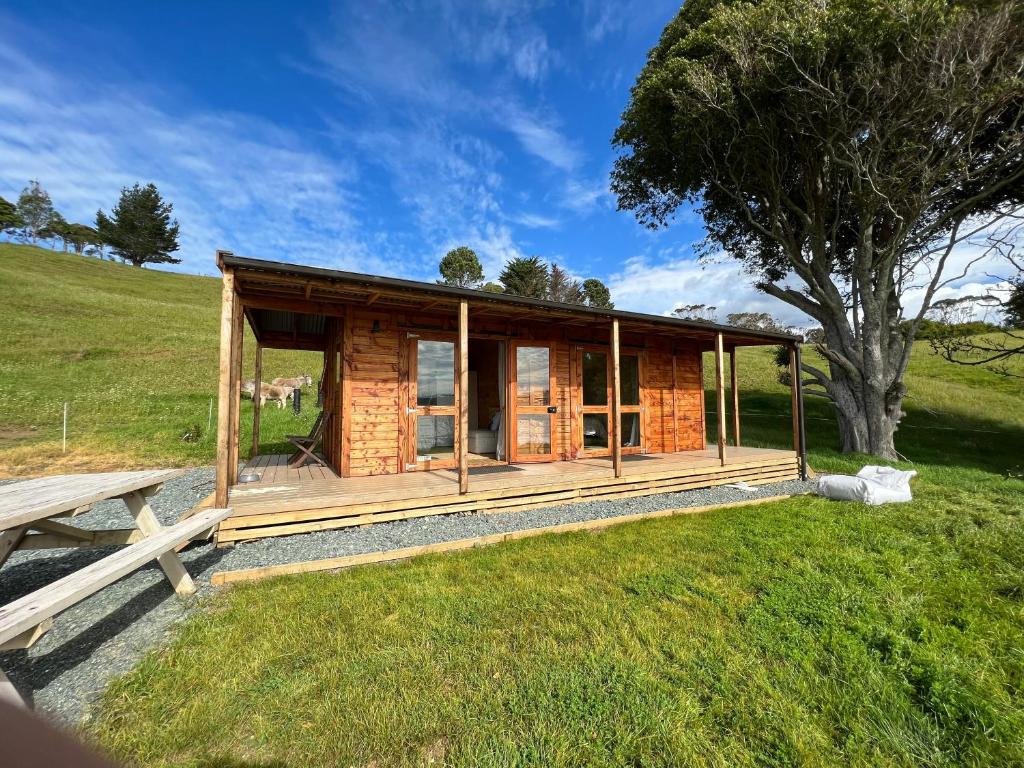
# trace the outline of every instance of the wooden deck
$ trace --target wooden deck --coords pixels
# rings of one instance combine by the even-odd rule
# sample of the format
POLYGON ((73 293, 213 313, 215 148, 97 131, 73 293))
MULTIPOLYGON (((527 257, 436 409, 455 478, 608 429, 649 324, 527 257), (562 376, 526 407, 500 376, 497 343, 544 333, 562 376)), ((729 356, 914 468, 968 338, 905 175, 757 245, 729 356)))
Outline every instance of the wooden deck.
POLYGON ((573 461, 470 469, 469 493, 459 495, 457 472, 446 470, 339 479, 328 469, 305 467, 297 470, 286 467, 286 457, 260 456, 247 464, 261 474, 261 481, 230 488, 231 516, 220 525, 216 540, 221 544, 258 538, 286 535, 439 514, 486 511, 491 512, 522 510, 582 500, 615 499, 740 482, 762 484, 798 478, 800 465, 795 451, 731 447, 724 467, 718 459, 716 449, 624 457, 622 478, 614 478, 610 458, 590 458, 573 461))

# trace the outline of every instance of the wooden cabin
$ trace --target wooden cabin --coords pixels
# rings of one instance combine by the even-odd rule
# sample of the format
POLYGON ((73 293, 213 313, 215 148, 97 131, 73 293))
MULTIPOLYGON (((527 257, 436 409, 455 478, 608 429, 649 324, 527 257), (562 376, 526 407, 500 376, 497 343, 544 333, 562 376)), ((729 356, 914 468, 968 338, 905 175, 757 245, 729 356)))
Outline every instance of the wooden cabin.
POLYGON ((526 509, 586 499, 619 498, 735 482, 764 483, 796 478, 803 472, 802 412, 798 377, 793 377, 793 447, 785 451, 741 446, 735 351, 738 346, 786 345, 795 371, 799 358, 798 337, 667 317, 586 307, 427 283, 244 258, 220 251, 216 260, 223 275, 217 465, 215 504, 234 508, 217 533, 220 543, 452 512, 526 509), (289 466, 288 457, 259 455, 259 402, 253 408, 253 440, 246 467, 260 476, 257 482, 239 484, 239 427, 243 324, 247 321, 257 342, 254 378, 260 382, 263 348, 322 351, 322 440, 316 448, 321 461, 289 466), (715 352, 717 440, 708 446, 703 383, 703 352, 715 352), (727 424, 727 389, 731 402, 732 424, 727 424))

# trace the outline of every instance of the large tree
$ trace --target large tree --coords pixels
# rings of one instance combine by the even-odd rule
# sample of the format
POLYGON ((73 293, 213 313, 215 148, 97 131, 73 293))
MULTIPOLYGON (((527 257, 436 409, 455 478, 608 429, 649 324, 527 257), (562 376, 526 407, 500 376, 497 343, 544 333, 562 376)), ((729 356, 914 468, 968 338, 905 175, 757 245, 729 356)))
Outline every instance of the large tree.
POLYGON ((550 274, 548 265, 538 257, 516 257, 506 263, 499 277, 500 282, 505 293, 541 299, 547 298, 549 294, 550 274))
POLYGON ((582 284, 561 267, 553 263, 550 268, 550 275, 548 291, 548 298, 553 301, 571 304, 582 304, 584 300, 582 284))
POLYGON ((588 278, 582 283, 583 303, 590 307, 605 309, 614 309, 614 304, 611 299, 611 292, 604 283, 595 278, 588 278))
POLYGON ((639 76, 613 141, 621 150, 611 181, 620 205, 652 227, 663 226, 684 201, 698 205, 707 229, 706 252, 723 252, 741 262, 761 290, 801 310, 822 324, 826 371, 805 362, 808 392, 825 396, 834 403, 843 449, 895 458, 894 433, 903 414, 904 376, 916 332, 937 291, 963 271, 958 247, 979 234, 993 231, 1024 199, 1024 77, 1024 6, 1014 2, 927 0, 689 0, 666 29, 639 76), (908 291, 914 291, 920 311, 904 313, 908 291))
POLYGON ((49 227, 56 214, 50 197, 37 180, 32 180, 21 193, 17 202, 16 211, 25 235, 35 244, 39 238, 50 236, 49 227))
POLYGON ((103 242, 109 245, 115 254, 136 266, 151 263, 180 263, 180 260, 169 255, 180 248, 177 240, 179 229, 178 221, 171 221, 172 204, 164 202, 154 183, 143 186, 136 184, 132 188, 123 187, 119 200, 109 217, 101 210, 97 212, 96 228, 103 242))
POLYGON ((476 253, 470 248, 466 246, 461 246, 448 251, 439 264, 439 271, 442 277, 441 283, 464 288, 476 288, 485 280, 482 266, 476 253))

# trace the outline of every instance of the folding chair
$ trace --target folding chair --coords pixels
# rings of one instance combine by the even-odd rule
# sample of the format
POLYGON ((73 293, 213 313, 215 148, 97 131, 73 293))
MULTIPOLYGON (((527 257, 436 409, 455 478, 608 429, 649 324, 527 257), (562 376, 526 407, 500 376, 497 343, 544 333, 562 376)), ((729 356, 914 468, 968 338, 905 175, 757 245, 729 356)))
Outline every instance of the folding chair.
POLYGON ((309 435, 305 436, 291 435, 285 436, 286 440, 295 446, 297 450, 289 459, 288 464, 289 468, 297 468, 303 466, 310 458, 319 465, 324 467, 328 466, 325 461, 315 454, 315 448, 321 442, 324 430, 330 416, 330 411, 322 410, 318 416, 309 435))

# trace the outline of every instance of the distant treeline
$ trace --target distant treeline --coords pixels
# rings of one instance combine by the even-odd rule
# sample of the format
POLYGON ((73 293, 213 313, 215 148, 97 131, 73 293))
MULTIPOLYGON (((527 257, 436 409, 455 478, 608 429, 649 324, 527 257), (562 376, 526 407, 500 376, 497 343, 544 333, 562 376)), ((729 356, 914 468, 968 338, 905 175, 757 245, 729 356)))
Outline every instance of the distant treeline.
POLYGON ((163 201, 155 185, 151 184, 123 188, 119 198, 109 216, 101 210, 97 211, 94 226, 78 222, 70 222, 54 207, 50 195, 37 180, 32 180, 22 191, 15 204, 0 196, 0 232, 14 239, 32 243, 51 242, 62 244, 65 252, 70 249, 81 255, 114 258, 139 266, 149 263, 180 263, 171 254, 178 249, 178 222, 171 219, 172 204, 163 201))

